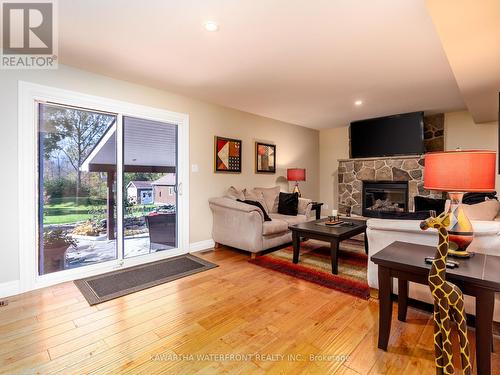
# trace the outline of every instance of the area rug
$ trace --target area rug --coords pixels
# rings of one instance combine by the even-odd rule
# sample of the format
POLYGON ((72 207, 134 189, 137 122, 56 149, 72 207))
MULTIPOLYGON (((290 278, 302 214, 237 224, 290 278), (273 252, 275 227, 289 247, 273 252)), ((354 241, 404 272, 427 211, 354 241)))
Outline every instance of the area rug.
POLYGON ((280 272, 327 287, 365 299, 369 299, 369 287, 367 283, 367 264, 368 258, 365 253, 364 242, 356 239, 350 239, 341 242, 338 254, 338 275, 332 275, 331 269, 330 246, 324 242, 311 240, 301 243, 301 250, 298 264, 293 264, 292 260, 293 256, 293 249, 291 245, 287 247, 256 258, 249 261, 254 264, 280 272))
POLYGON ((219 266, 190 254, 186 254, 146 264, 83 279, 74 281, 74 282, 91 306, 100 303, 158 285, 217 267, 219 266))

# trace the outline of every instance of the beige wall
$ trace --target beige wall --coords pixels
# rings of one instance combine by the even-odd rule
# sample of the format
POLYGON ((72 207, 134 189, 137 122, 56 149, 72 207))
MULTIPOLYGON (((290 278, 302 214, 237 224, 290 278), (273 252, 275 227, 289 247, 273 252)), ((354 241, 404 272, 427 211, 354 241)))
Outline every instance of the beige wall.
POLYGON ((0 122, 3 132, 0 142, 0 158, 2 165, 2 184, 0 184, 0 196, 9 197, 2 202, 2 215, 0 215, 0 234, 2 241, 0 252, 0 283, 19 279, 18 224, 17 206, 19 200, 17 185, 18 172, 17 101, 18 81, 22 80, 80 92, 190 114, 190 164, 198 164, 199 172, 190 174, 190 242, 196 242, 210 239, 212 222, 207 200, 211 197, 221 195, 230 184, 238 187, 271 186, 280 183, 286 190, 286 168, 293 166, 307 168, 307 181, 301 184, 303 196, 319 199, 319 131, 297 126, 215 105, 163 91, 117 80, 64 66, 60 66, 56 71, 0 71, 0 122), (234 175, 213 173, 213 144, 215 135, 237 138, 243 140, 243 173, 234 175), (273 175, 255 175, 254 170, 254 140, 277 144, 277 173, 273 175))
MULTIPOLYGON (((445 148, 448 150, 453 150, 459 147, 463 149, 485 149, 498 151, 498 122, 493 122, 478 124, 475 123, 470 113, 466 111, 445 113, 445 148)), ((500 179, 497 173, 496 185, 496 189, 500 194, 500 179)))
POLYGON ((341 128, 326 129, 320 131, 320 201, 325 203, 322 212, 323 215, 329 215, 332 208, 338 208, 337 192, 338 170, 338 159, 349 157, 349 127, 343 127, 341 128))

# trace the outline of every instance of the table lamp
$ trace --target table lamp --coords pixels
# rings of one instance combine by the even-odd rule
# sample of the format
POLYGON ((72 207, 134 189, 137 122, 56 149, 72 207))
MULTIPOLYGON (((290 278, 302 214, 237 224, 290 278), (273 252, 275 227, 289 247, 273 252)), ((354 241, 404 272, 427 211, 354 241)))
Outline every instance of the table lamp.
POLYGON ((478 150, 457 150, 453 151, 437 152, 425 154, 424 185, 425 189, 448 192, 451 203, 448 212, 450 216, 450 224, 447 229, 449 234, 449 255, 466 258, 471 255, 466 250, 473 239, 473 228, 462 206, 462 199, 465 192, 486 192, 495 191, 496 151, 478 150))
POLYGON ((287 180, 290 181, 295 181, 295 185, 292 191, 292 193, 298 193, 298 194, 300 198, 301 194, 299 188, 298 181, 305 181, 306 179, 306 170, 302 168, 291 168, 287 169, 287 180))

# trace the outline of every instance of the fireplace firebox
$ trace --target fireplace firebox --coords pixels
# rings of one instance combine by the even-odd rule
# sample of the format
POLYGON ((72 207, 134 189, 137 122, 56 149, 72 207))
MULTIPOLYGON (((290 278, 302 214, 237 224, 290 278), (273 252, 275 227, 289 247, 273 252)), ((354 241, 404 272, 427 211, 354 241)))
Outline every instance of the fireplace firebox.
POLYGON ((398 182, 363 181, 362 200, 362 215, 368 217, 381 217, 385 213, 399 213, 408 212, 408 181, 398 182))

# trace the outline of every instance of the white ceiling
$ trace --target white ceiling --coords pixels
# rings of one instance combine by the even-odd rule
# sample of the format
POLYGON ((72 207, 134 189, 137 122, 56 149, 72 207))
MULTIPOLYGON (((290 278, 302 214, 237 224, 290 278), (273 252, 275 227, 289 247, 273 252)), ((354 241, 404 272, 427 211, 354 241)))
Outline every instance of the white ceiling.
POLYGON ((65 0, 59 2, 59 22, 60 62, 110 76, 156 87, 230 107, 313 128, 344 126, 351 121, 371 117, 420 110, 433 112, 463 109, 465 106, 437 34, 423 0, 182 0, 173 1, 157 0, 139 1, 65 0), (218 21, 220 31, 210 33, 204 30, 203 23, 208 20, 218 21), (365 102, 361 107, 355 107, 353 102, 359 98, 365 102))

